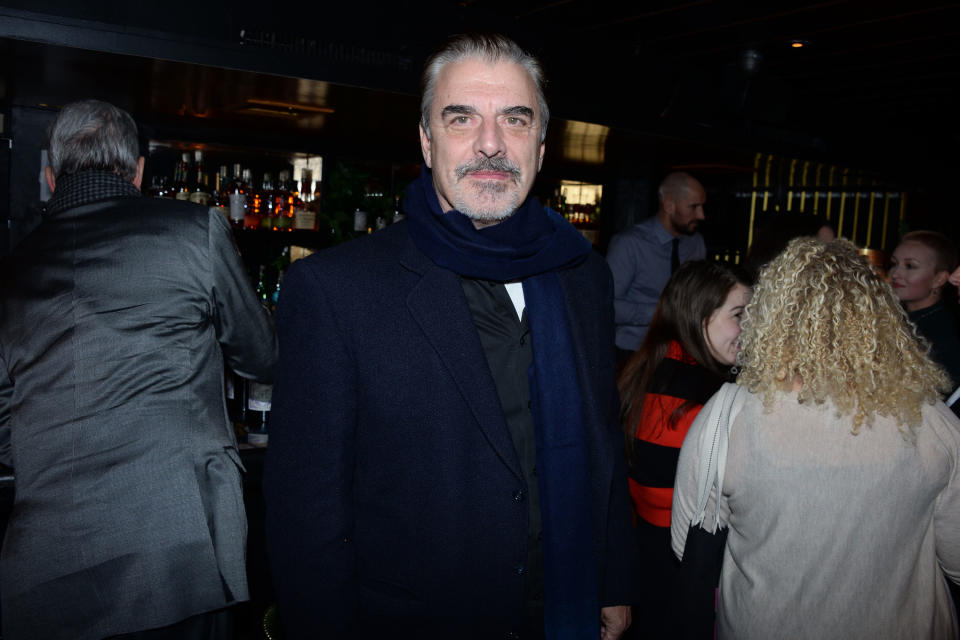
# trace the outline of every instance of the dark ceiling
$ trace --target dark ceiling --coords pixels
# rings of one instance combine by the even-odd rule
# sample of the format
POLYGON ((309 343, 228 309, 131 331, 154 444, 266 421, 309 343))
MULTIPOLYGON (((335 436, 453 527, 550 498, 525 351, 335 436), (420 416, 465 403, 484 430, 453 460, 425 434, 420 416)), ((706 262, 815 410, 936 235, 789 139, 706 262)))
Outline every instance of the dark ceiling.
MULTIPOLYGON (((0 0, 0 36, 12 42, 42 43, 143 57, 134 68, 99 56, 76 63, 88 69, 75 80, 82 85, 99 72, 101 83, 149 94, 138 99, 159 116, 179 110, 224 113, 248 107, 248 98, 272 94, 287 102, 359 113, 359 118, 341 120, 337 129, 346 137, 383 128, 395 115, 415 116, 418 71, 426 54, 447 34, 471 30, 493 30, 508 34, 543 59, 550 80, 549 95, 555 117, 610 126, 625 146, 649 136, 858 164, 867 168, 917 173, 960 164, 953 150, 959 141, 955 123, 960 104, 960 2, 838 1, 780 3, 721 0, 630 3, 601 0, 452 0, 287 4, 284 11, 254 0, 212 0, 179 8, 169 3, 75 3, 62 0, 0 0), (207 72, 226 66, 249 75, 207 72), (134 75, 118 85, 115 74, 132 71, 134 75), (374 107, 358 107, 373 96, 374 107), (158 83, 174 83, 160 92, 158 83)), ((337 116, 302 112, 300 123, 337 122, 337 116)), ((32 85, 56 93, 57 82, 40 80, 31 69, 32 85)), ((50 74, 59 60, 32 61, 50 74)), ((8 45, 11 58, 23 56, 23 45, 8 45)), ((20 89, 30 84, 20 69, 20 89)))
MULTIPOLYGON (((952 161, 960 106, 960 2, 858 0, 854 1, 788 2, 709 0, 629 3, 588 0, 509 2, 499 0, 426 3, 447 11, 431 11, 448 32, 468 23, 503 29, 544 58, 552 84, 552 99, 558 115, 631 129, 736 140, 854 157, 869 162, 880 156, 910 154, 909 163, 916 164, 918 153, 952 161)), ((413 18, 399 24, 418 41, 425 40, 437 22, 413 18)))

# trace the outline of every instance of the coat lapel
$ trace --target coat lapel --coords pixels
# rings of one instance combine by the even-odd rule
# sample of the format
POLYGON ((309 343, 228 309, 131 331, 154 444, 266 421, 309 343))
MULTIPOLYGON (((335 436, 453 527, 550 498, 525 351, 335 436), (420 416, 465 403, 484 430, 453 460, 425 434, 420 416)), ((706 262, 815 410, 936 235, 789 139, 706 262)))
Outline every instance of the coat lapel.
POLYGON ((499 399, 480 340, 458 278, 454 273, 437 267, 408 241, 402 260, 404 266, 420 274, 421 278, 411 290, 407 298, 408 309, 448 371, 481 430, 490 445, 513 473, 522 478, 519 462, 503 415, 499 399))

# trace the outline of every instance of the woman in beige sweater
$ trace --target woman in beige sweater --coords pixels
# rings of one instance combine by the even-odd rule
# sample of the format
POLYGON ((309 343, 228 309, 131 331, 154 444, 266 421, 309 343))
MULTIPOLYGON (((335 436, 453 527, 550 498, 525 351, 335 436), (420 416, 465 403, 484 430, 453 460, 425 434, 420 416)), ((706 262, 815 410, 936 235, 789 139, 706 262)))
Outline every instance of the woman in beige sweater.
MULTIPOLYGON (((957 638, 957 623, 946 580, 960 581, 960 421, 937 399, 949 384, 943 371, 926 356, 893 291, 846 240, 824 244, 811 238, 797 239, 762 271, 745 315, 741 337, 741 390, 734 404, 723 488, 719 501, 721 526, 729 526, 720 584, 717 625, 720 638, 752 639, 957 638)), ((714 400, 703 408, 684 441, 678 467, 672 522, 673 550, 681 557, 696 498, 701 435, 714 400)))

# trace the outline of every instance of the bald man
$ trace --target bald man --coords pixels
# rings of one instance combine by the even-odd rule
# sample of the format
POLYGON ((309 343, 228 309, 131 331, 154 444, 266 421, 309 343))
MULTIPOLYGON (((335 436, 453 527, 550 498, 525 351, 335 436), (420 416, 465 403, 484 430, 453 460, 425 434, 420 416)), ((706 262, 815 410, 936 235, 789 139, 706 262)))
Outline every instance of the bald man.
POLYGON ((696 231, 700 221, 705 219, 704 209, 706 194, 702 184, 692 176, 683 172, 675 172, 666 176, 658 188, 659 205, 657 213, 612 238, 607 254, 607 261, 613 274, 616 335, 618 358, 621 362, 641 345, 653 314, 660 294, 673 271, 685 261, 704 259, 706 252, 703 237, 696 231))

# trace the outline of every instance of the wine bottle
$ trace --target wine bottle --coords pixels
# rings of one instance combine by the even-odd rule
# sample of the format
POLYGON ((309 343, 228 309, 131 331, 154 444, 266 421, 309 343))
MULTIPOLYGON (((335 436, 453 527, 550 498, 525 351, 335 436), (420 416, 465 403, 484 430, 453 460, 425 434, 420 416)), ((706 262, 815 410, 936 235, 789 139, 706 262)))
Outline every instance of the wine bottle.
POLYGON ((246 192, 242 177, 241 164, 233 164, 233 178, 224 188, 229 209, 229 218, 232 224, 235 228, 244 226, 244 221, 247 206, 246 199, 246 192))
POLYGON ((406 217, 402 212, 399 195, 395 195, 394 200, 394 209, 391 224, 398 222, 406 217))
POLYGON ((272 385, 250 381, 248 386, 249 390, 248 403, 248 422, 249 428, 247 436, 247 443, 256 447, 266 447, 268 442, 268 428, 271 409, 272 385))
POLYGON ((211 197, 208 184, 208 177, 204 170, 203 157, 203 152, 197 149, 194 154, 195 161, 194 166, 194 178, 189 195, 189 201, 206 206, 208 206, 211 197))
POLYGON ((278 180, 276 188, 273 193, 274 207, 274 228, 280 230, 292 230, 294 222, 294 198, 293 193, 290 187, 290 173, 286 170, 281 170, 278 175, 278 180))
POLYGON ((243 227, 247 229, 255 229, 259 228, 261 215, 260 210, 260 204, 259 195, 253 191, 252 169, 243 169, 242 176, 242 188, 244 192, 245 214, 244 213, 243 227))
POLYGON ((190 192, 187 182, 189 178, 189 166, 190 156, 188 152, 183 152, 180 162, 178 162, 174 178, 173 191, 175 199, 180 200, 189 200, 190 192))
POLYGON ((260 228, 265 229, 275 229, 275 207, 273 182, 271 173, 265 172, 261 184, 260 189, 255 192, 254 197, 254 208, 259 212, 260 218, 260 228))

